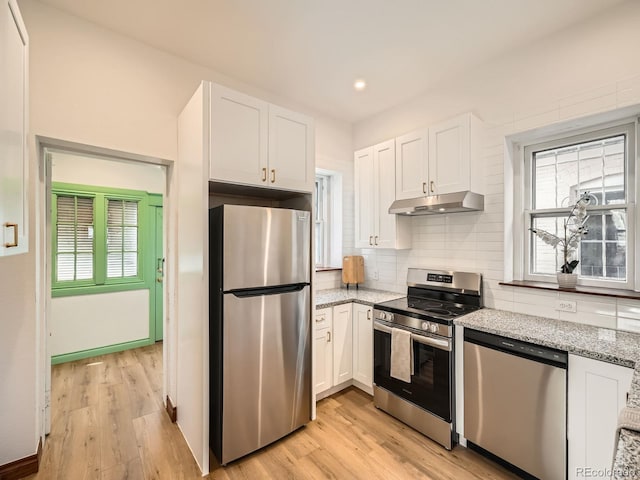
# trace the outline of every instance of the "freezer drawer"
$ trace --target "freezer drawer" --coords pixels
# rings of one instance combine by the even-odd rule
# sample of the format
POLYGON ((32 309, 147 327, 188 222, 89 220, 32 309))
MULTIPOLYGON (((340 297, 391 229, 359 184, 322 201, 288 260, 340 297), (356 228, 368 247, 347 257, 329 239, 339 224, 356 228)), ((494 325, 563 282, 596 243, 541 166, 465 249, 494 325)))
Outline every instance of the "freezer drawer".
POLYGON ((222 228, 223 291, 310 282, 310 212, 276 208, 269 208, 233 205, 223 205, 221 209, 221 221, 212 223, 212 228, 222 228))
POLYGON ((241 297, 231 294, 224 294, 222 376, 223 387, 222 418, 222 464, 226 463, 247 454, 284 436, 310 421, 311 369, 310 298, 310 287, 306 285, 296 292, 241 297))

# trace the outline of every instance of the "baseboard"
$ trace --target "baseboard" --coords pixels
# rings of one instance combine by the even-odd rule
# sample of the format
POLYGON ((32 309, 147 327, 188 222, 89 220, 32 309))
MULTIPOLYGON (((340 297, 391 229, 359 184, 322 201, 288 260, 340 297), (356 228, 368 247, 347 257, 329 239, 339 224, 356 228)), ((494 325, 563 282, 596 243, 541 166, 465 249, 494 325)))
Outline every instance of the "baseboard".
POLYGON ((353 386, 372 396, 373 394, 373 386, 368 386, 354 379, 351 379, 324 391, 316 394, 316 402, 317 402, 351 386, 353 386))
POLYGON ((42 453, 42 437, 38 443, 37 452, 34 454, 4 465, 0 465, 0 480, 16 480, 38 472, 42 453))
POLYGON ((166 410, 168 415, 172 422, 174 424, 177 420, 177 407, 173 405, 173 404, 169 396, 167 394, 166 399, 166 410))
POLYGON ((76 352, 52 356, 51 360, 51 364, 54 365, 88 358, 118 352, 150 345, 156 342, 150 338, 139 340, 112 345, 76 352))

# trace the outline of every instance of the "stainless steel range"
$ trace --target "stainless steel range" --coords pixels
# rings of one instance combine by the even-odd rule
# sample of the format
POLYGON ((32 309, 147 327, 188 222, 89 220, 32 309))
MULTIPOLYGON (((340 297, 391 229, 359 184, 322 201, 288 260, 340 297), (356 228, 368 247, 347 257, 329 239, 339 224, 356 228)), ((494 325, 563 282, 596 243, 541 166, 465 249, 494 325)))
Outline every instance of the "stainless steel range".
POLYGON ((374 405, 436 441, 448 449, 452 448, 455 442, 454 414, 455 410, 454 350, 453 319, 482 307, 482 275, 475 273, 409 268, 407 279, 408 290, 407 297, 374 305, 374 405))

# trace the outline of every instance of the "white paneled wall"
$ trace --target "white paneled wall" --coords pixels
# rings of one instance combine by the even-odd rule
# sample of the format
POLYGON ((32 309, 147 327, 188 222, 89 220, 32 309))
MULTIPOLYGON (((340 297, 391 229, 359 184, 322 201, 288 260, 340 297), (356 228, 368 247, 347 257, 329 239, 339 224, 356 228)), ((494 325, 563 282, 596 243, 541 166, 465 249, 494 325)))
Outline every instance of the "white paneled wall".
POLYGON ((412 250, 404 251, 362 249, 368 287, 399 291, 405 290, 406 273, 409 266, 453 269, 482 272, 484 279, 485 304, 489 307, 608 327, 640 328, 640 302, 598 296, 571 294, 502 286, 504 266, 504 194, 505 137, 514 133, 640 103, 640 63, 628 61, 637 56, 636 45, 640 44, 640 2, 626 2, 608 13, 521 49, 516 53, 500 58, 407 103, 360 122, 354 126, 354 150, 454 116, 465 111, 472 111, 486 123, 487 133, 478 161, 483 163, 486 184, 484 212, 416 217, 412 219, 412 250), (554 308, 558 299, 577 301, 577 313, 559 312, 554 308))

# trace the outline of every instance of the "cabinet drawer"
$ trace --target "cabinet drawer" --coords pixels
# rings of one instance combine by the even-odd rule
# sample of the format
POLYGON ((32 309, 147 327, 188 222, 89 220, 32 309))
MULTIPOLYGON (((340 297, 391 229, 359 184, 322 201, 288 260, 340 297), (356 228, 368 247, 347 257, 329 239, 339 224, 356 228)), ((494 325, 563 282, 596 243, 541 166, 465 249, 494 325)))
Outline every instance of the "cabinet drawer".
POLYGON ((323 309, 316 310, 314 326, 314 330, 316 331, 327 328, 331 328, 332 324, 332 308, 325 308, 323 309))

